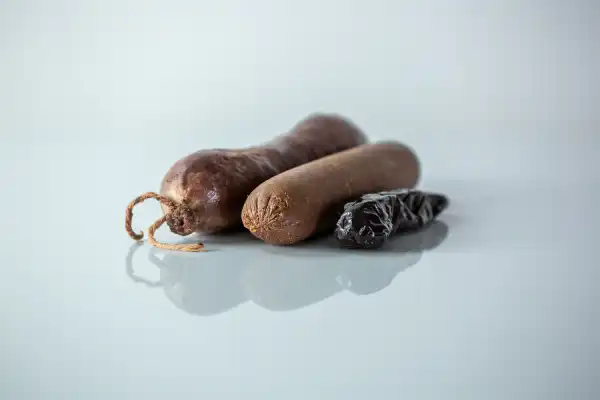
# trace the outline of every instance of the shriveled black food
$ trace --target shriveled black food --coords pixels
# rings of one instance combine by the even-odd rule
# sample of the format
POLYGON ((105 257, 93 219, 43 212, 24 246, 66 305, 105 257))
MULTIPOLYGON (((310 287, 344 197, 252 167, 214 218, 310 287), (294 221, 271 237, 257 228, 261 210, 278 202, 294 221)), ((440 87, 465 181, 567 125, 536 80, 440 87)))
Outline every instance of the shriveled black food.
POLYGON ((413 189, 399 189, 397 190, 366 194, 356 201, 346 203, 343 212, 337 222, 335 236, 342 247, 369 249, 381 248, 392 235, 416 231, 428 225, 436 219, 449 205, 449 198, 442 194, 429 192, 413 189))

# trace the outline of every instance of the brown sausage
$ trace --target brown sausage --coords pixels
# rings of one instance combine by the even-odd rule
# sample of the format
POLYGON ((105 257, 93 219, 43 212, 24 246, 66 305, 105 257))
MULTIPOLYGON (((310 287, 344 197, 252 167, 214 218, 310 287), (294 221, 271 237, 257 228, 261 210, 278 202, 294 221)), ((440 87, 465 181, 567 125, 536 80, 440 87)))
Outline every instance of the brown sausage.
POLYGON ((289 170, 270 179, 260 185, 248 196, 242 211, 242 220, 245 227, 257 237, 269 244, 292 244, 305 239, 321 230, 320 222, 331 207, 366 193, 403 188, 413 188, 420 178, 420 167, 418 159, 412 150, 405 145, 395 142, 380 142, 361 146, 322 158, 289 170))
MULTIPOLYGON (((159 200, 165 214, 164 221, 157 221, 150 230, 150 237, 152 244, 157 245, 152 236, 155 229, 166 221, 172 232, 184 236, 196 232, 213 233, 242 226, 240 213, 245 200, 249 193, 262 182, 282 172, 313 160, 360 145, 367 142, 367 138, 358 127, 348 120, 340 116, 332 114, 312 114, 294 126, 289 133, 278 136, 269 142, 258 146, 242 149, 218 149, 202 150, 191 154, 176 162, 169 170, 162 180, 160 194, 148 193, 139 197, 130 203, 126 216, 126 227, 129 234, 135 239, 141 239, 142 235, 134 233, 131 228, 131 208, 144 199, 152 197, 159 200)), ((175 248, 170 245, 164 248, 175 248)))

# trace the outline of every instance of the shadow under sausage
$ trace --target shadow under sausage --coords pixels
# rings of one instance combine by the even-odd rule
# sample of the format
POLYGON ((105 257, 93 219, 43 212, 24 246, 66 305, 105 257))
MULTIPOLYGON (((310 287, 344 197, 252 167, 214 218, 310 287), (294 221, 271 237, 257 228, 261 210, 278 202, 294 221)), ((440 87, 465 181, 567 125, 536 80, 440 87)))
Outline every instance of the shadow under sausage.
POLYGON ((209 234, 202 234, 198 233, 183 237, 176 241, 179 244, 184 244, 203 243, 205 246, 205 252, 217 252, 228 249, 235 248, 247 248, 264 245, 263 242, 255 237, 249 232, 245 230, 237 230, 235 231, 231 231, 209 234))
MULTIPOLYGON (((127 274, 135 282, 151 288, 161 288, 167 298, 179 309, 191 315, 200 316, 216 315, 232 310, 249 301, 265 309, 278 312, 295 310, 319 303, 337 294, 345 291, 358 295, 371 295, 389 287, 398 274, 421 261, 422 251, 437 247, 447 235, 448 227, 442 223, 434 223, 422 231, 392 240, 385 249, 367 251, 340 249, 330 237, 312 239, 298 246, 279 247, 266 245, 260 241, 248 238, 249 233, 241 236, 245 240, 257 242, 268 255, 235 251, 209 254, 168 251, 148 247, 147 262, 159 269, 159 279, 151 280, 140 277, 134 271, 134 253, 144 246, 135 243, 131 246, 125 260, 127 274), (376 255, 388 255, 380 259, 376 255)), ((226 245, 237 246, 238 238, 222 236, 226 245)))
POLYGON ((246 248, 247 247, 259 246, 263 245, 263 242, 254 236, 247 230, 242 230, 238 231, 235 231, 211 234, 209 235, 198 235, 197 238, 208 246, 217 246, 226 248, 231 247, 235 247, 237 248, 242 247, 246 248))
POLYGON ((390 286, 392 282, 399 274, 417 263, 421 257, 421 253, 405 253, 379 263, 367 262, 360 258, 353 257, 333 259, 329 257, 308 259, 303 257, 274 255, 257 259, 246 269, 243 284, 248 297, 255 303, 266 309, 279 312, 295 310, 324 301, 337 294, 345 291, 358 295, 372 295, 390 286))
POLYGON ((449 228, 447 224, 440 220, 433 222, 428 226, 418 231, 392 236, 384 246, 378 249, 373 249, 367 250, 342 248, 333 235, 320 235, 290 246, 266 246, 261 249, 268 253, 310 257, 335 256, 342 254, 352 254, 371 257, 389 256, 394 253, 420 253, 432 250, 441 245, 448 236, 449 232, 449 228))
POLYGON ((376 250, 357 250, 341 248, 332 235, 316 237, 292 246, 266 246, 260 249, 270 254, 268 257, 259 258, 245 271, 247 275, 243 281, 247 292, 252 301, 271 311, 286 311, 303 307, 326 299, 341 291, 348 291, 356 295, 370 295, 387 288, 400 273, 417 264, 421 259, 423 252, 435 249, 448 237, 449 227, 443 221, 435 221, 427 227, 419 231, 394 237, 383 248, 376 250))

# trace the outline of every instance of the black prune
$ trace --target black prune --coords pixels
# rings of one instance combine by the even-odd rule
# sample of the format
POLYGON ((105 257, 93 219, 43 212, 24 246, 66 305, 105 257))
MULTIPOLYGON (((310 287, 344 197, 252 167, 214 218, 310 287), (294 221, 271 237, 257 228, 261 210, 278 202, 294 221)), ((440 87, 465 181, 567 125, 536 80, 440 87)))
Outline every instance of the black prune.
POLYGON ((449 198, 442 194, 412 189, 399 189, 397 190, 366 194, 356 201, 345 203, 343 212, 337 222, 336 226, 335 235, 340 245, 344 247, 368 249, 376 249, 382 247, 391 235, 405 233, 418 230, 428 225, 436 219, 449 205, 449 198))

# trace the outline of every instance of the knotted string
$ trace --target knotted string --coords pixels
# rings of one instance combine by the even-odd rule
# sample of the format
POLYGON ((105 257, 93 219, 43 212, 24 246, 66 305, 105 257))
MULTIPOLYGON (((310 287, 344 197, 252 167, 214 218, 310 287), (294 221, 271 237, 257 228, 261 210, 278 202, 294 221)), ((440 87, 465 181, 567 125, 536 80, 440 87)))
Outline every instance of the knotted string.
POLYGON ((153 192, 148 192, 139 196, 129 203, 126 210, 125 227, 129 236, 135 240, 139 241, 144 237, 144 232, 135 233, 132 228, 133 208, 138 204, 150 198, 154 198, 169 208, 169 212, 151 225, 148 230, 148 241, 154 246, 162 249, 189 252, 194 252, 207 251, 202 243, 182 244, 171 244, 158 242, 154 236, 155 232, 165 223, 172 214, 184 214, 187 210, 183 210, 183 206, 166 197, 153 192))

